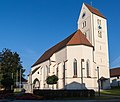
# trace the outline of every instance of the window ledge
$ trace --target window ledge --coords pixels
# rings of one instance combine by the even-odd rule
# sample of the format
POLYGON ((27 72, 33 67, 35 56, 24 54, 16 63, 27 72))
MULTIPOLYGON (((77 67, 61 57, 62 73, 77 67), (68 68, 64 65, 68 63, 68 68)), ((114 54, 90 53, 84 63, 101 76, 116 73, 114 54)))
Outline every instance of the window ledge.
POLYGON ((89 76, 87 76, 87 78, 92 78, 89 76))
POLYGON ((77 75, 74 75, 73 78, 77 78, 77 75))

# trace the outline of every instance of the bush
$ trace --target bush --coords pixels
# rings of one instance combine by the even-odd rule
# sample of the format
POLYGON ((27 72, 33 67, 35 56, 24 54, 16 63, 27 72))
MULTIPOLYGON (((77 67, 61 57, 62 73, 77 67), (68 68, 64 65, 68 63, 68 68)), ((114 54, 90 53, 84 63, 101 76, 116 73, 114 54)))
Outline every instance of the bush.
POLYGON ((13 91, 0 91, 0 99, 14 99, 15 95, 14 97, 13 91))
POLYGON ((53 76, 48 76, 46 80, 46 83, 49 84, 57 84, 58 78, 56 75, 51 75, 53 76))
POLYGON ((63 98, 67 98, 68 96, 68 98, 73 97, 82 97, 80 98, 87 97, 94 97, 95 95, 95 91, 93 90, 35 90, 32 92, 36 95, 39 95, 44 97, 46 99, 50 99, 59 98, 57 99, 61 98, 59 99, 63 98))

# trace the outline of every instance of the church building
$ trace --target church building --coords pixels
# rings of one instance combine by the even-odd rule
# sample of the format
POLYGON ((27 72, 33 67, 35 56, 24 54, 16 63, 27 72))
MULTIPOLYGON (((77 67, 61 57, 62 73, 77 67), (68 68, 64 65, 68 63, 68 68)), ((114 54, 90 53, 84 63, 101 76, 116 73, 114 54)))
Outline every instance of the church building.
POLYGON ((52 89, 56 90, 65 89, 91 89, 98 90, 98 78, 99 80, 101 89, 106 89, 110 88, 110 84, 109 65, 108 42, 107 31, 107 21, 106 17, 99 12, 99 10, 87 4, 83 3, 82 7, 78 21, 78 29, 72 34, 51 48, 46 51, 32 66, 30 75, 29 76, 29 82, 32 86, 32 89, 52 89), (57 84, 52 85, 48 85, 46 82, 47 77, 52 75, 56 75, 58 77, 58 81, 57 84))

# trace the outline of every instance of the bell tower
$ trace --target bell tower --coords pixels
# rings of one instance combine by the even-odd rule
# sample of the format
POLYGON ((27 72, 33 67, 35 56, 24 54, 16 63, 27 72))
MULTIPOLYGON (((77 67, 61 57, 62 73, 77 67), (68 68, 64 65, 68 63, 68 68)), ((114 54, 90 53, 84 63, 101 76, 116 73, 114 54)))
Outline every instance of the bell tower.
POLYGON ((109 78, 109 64, 108 47, 107 26, 107 21, 105 17, 100 13, 98 9, 94 8, 91 6, 87 4, 85 4, 83 3, 82 7, 78 21, 78 30, 79 28, 89 41, 94 47, 93 57, 94 65, 95 68, 99 67, 100 69, 100 74, 102 78, 102 76, 108 78, 109 78))

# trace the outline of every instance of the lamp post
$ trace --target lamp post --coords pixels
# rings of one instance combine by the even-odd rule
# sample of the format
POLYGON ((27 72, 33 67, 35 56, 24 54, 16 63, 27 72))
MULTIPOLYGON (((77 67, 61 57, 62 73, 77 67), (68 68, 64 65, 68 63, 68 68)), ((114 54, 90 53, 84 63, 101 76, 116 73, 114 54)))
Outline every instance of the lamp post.
POLYGON ((20 71, 20 86, 19 84, 21 90, 21 76, 22 78, 21 72, 21 68, 20 71))
POLYGON ((32 71, 30 71, 30 76, 29 74, 30 82, 30 88, 31 88, 30 92, 33 93, 33 89, 32 80, 32 71))
POLYGON ((100 97, 100 84, 99 73, 99 67, 97 67, 98 79, 98 93, 100 97))
POLYGON ((81 59, 81 79, 82 89, 83 87, 83 65, 84 59, 81 59))

